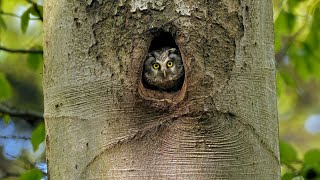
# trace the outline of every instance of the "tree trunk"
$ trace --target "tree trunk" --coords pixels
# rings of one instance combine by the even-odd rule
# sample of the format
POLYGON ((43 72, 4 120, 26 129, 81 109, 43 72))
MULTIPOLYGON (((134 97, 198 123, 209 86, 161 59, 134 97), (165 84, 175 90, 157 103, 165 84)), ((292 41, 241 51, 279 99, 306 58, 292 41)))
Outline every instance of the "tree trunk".
POLYGON ((250 0, 215 0, 211 1, 193 0, 125 0, 113 1, 91 0, 45 0, 45 54, 44 77, 45 109, 47 159, 50 179, 219 179, 280 179, 280 169, 278 145, 278 129, 273 46, 272 5, 271 0, 260 1, 250 0), (184 63, 185 75, 182 87, 173 93, 149 89, 142 83, 143 64, 150 47, 175 46, 179 48, 184 63))

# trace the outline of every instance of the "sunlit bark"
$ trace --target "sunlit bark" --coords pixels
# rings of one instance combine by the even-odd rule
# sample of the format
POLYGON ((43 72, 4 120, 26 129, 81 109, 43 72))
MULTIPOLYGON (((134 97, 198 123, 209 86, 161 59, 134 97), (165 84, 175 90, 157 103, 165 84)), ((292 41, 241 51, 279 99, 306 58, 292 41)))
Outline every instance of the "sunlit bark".
POLYGON ((280 179, 280 169, 278 147, 278 132, 273 45, 272 7, 271 0, 263 1, 237 0, 194 1, 140 0, 100 1, 53 0, 45 2, 45 55, 44 78, 46 137, 49 174, 50 179, 280 179), (166 32, 171 34, 182 55, 186 72, 183 86, 178 92, 168 93, 145 88, 141 81, 142 66, 151 43, 159 43, 165 46, 173 42, 153 42, 154 37, 166 32))

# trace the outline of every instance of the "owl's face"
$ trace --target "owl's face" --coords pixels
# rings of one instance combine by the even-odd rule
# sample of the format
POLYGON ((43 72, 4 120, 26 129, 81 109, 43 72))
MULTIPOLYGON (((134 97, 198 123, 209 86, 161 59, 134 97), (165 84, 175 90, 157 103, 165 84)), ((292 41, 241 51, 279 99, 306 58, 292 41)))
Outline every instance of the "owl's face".
POLYGON ((184 75, 184 69, 180 54, 175 48, 166 48, 154 51, 150 52, 145 60, 144 67, 143 78, 144 82, 148 84, 151 87, 155 89, 165 90, 169 90, 173 88, 179 84, 184 75))

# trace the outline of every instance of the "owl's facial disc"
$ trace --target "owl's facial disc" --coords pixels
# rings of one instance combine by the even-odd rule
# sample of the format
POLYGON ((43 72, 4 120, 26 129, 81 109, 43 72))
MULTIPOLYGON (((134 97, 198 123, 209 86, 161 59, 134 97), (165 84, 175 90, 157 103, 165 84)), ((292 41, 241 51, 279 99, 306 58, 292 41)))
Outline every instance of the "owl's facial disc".
POLYGON ((175 87, 176 88, 181 88, 180 85, 183 80, 184 74, 183 64, 181 58, 180 53, 176 50, 172 48, 170 49, 164 48, 162 49, 154 50, 149 53, 145 61, 144 65, 143 82, 146 88, 155 89, 169 91, 176 91, 175 87))

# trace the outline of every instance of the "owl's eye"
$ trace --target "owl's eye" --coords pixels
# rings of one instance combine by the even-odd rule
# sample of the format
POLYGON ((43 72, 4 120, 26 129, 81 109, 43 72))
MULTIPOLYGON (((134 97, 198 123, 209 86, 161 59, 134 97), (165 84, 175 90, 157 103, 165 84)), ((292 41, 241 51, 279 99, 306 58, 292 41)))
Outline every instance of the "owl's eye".
POLYGON ((157 63, 154 63, 153 66, 154 69, 159 69, 160 67, 161 66, 157 63))
POLYGON ((169 68, 173 66, 173 62, 171 60, 167 62, 167 65, 169 68))

